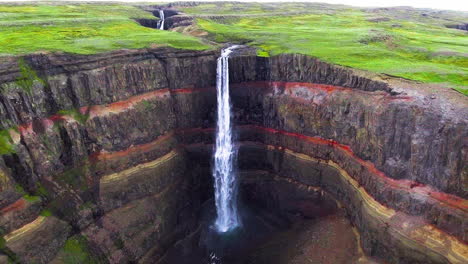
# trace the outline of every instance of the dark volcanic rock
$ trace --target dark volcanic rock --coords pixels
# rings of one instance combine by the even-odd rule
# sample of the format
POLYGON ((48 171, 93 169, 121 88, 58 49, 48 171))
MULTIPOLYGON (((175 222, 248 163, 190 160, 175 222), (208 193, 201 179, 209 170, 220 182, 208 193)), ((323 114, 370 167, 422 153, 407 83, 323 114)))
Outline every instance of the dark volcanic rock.
POLYGON ((462 30, 468 31, 468 23, 466 24, 461 24, 451 25, 447 25, 448 28, 452 28, 462 30))
MULTIPOLYGON (((7 241, 8 248, 21 258, 46 263, 52 260, 68 237, 82 234, 86 236, 92 249, 112 262, 150 262, 161 258, 171 245, 196 229, 200 204, 211 196, 210 166, 216 104, 215 92, 217 51, 185 51, 163 48, 106 53, 97 55, 41 54, 28 55, 24 59, 46 82, 35 81, 31 95, 13 83, 19 76, 17 58, 0 58, 0 125, 3 130, 18 125, 9 131, 16 152, 0 157, 0 224, 7 237, 35 219, 44 207, 50 208, 53 215, 40 225, 39 233, 47 236, 7 241), (19 193, 14 186, 22 186, 28 194, 42 197, 34 203, 21 206, 25 193, 19 193), (72 111, 64 114, 57 111, 82 108, 80 114, 72 111)), ((311 216, 335 208, 329 201, 336 200, 344 203, 352 221, 361 231, 366 252, 386 256, 395 263, 411 260, 422 263, 445 262, 445 253, 427 253, 424 243, 416 245, 413 252, 398 234, 400 220, 404 220, 423 232, 428 224, 443 231, 431 230, 429 234, 451 235, 466 241, 466 176, 467 99, 449 91, 329 64, 308 56, 289 54, 266 58, 256 57, 247 48, 230 59, 231 94, 236 124, 261 127, 263 131, 238 129, 237 139, 254 144, 265 144, 263 148, 241 148, 240 170, 260 170, 264 172, 252 176, 248 190, 253 201, 275 211, 299 213, 311 216), (308 145, 296 138, 316 137, 326 143, 320 147, 308 145), (373 215, 364 195, 370 195, 379 215, 373 215), (300 161, 301 154, 328 164, 300 161), (347 150, 346 155, 332 148, 339 145, 347 150), (264 176, 275 181, 262 184, 264 176), (285 148, 298 154, 293 158, 285 148)), ((179 16, 170 16, 174 24, 186 22, 179 16)), ((28 235, 37 236, 34 227, 28 235)), ((418 239, 411 236, 409 244, 418 239)))
POLYGON ((137 22, 141 25, 145 27, 147 27, 151 28, 158 29, 159 21, 161 20, 155 19, 136 19, 137 22))

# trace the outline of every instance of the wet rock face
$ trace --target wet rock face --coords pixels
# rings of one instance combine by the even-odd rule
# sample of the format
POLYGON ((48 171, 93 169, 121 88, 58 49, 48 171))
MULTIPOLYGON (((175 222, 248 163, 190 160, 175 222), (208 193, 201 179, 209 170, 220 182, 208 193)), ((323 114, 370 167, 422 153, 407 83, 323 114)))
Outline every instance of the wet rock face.
MULTIPOLYGON (((7 243, 1 254, 39 263, 60 262, 66 240, 78 235, 85 237, 92 255, 114 263, 152 263, 163 256, 167 249, 196 229, 201 203, 211 197, 210 167, 216 108, 216 51, 194 52, 165 49, 150 49, 89 56, 52 55, 32 55, 24 58, 46 83, 35 82, 30 94, 13 83, 19 75, 16 59, 4 58, 0 64, 0 127, 5 129, 18 125, 17 129, 9 129, 15 153, 0 157, 0 226, 7 243), (51 231, 40 244, 30 245, 29 237, 37 237, 44 229, 51 231), (27 225, 43 219, 38 215, 46 209, 53 215, 39 225, 27 225), (38 259, 25 251, 32 246, 32 252, 46 252, 38 259), (11 236, 26 225, 23 236, 11 236), (53 237, 59 231, 65 235, 53 237)), ((303 55, 283 55, 267 58, 244 54, 230 59, 231 93, 240 155, 239 166, 246 200, 285 216, 298 214, 310 217, 328 213, 336 208, 335 200, 342 204, 362 235, 366 253, 385 256, 394 263, 411 260, 421 263, 445 263, 447 259, 461 259, 458 250, 448 257, 438 248, 431 254, 425 253, 430 245, 417 242, 411 251, 404 241, 416 241, 423 235, 438 234, 445 245, 457 245, 452 238, 466 241, 466 150, 463 139, 468 136, 465 104, 452 104, 447 109, 444 98, 433 100, 417 88, 401 86, 351 69, 334 66, 303 55), (409 236, 399 223, 407 221, 416 231, 409 236)))

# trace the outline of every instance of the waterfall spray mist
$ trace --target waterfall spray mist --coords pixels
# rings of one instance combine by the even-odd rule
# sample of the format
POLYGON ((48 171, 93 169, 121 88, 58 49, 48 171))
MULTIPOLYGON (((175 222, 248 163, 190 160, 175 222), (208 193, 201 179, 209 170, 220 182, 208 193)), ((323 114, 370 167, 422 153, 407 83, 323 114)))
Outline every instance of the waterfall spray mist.
POLYGON ((215 201, 217 213, 217 218, 215 224, 216 229, 220 232, 225 232, 234 229, 240 225, 237 206, 237 193, 238 185, 233 163, 235 160, 236 151, 233 145, 232 138, 231 109, 229 93, 229 66, 228 61, 230 53, 238 46, 233 46, 222 50, 221 55, 217 61, 217 120, 216 141, 214 159, 214 167, 213 172, 215 192, 215 201))

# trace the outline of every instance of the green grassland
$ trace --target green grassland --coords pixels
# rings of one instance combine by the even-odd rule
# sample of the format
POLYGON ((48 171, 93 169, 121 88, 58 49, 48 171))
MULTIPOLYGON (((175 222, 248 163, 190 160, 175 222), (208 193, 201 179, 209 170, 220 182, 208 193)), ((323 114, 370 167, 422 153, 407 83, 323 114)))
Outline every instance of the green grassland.
POLYGON ((133 49, 149 47, 153 45, 164 45, 176 48, 199 50, 209 48, 196 38, 174 32, 157 30, 141 26, 133 18, 149 18, 156 19, 152 14, 136 7, 127 5, 109 4, 102 4, 44 5, 0 5, 0 55, 23 54, 41 51, 59 51, 83 54, 89 54, 120 49, 133 49))
MULTIPOLYGON (((446 25, 461 23, 468 19, 468 14, 460 12, 398 8, 365 9, 346 6, 315 3, 219 3, 179 4, 175 9, 196 17, 197 28, 209 32, 208 39, 218 43, 245 43, 259 48, 259 55, 268 56, 283 53, 299 53, 317 57, 328 62, 429 83, 438 83, 458 90, 468 95, 468 35, 466 31, 447 28, 446 25)), ((15 55, 36 52, 63 52, 90 54, 120 49, 133 49, 157 46, 168 46, 176 48, 198 50, 211 48, 204 39, 176 32, 157 30, 141 26, 133 19, 142 18, 156 19, 152 14, 132 5, 124 4, 73 4, 64 2, 59 4, 0 5, 0 55, 15 55)))
MULTIPOLYGON (((235 16, 236 12, 229 9, 232 7, 217 3, 218 7, 225 14, 233 15, 214 20, 201 17, 196 20, 200 27, 210 33, 210 38, 217 42, 242 42, 260 48, 259 54, 265 56, 283 53, 299 53, 314 56, 329 62, 375 72, 388 74, 428 83, 440 83, 458 90, 464 94, 468 94, 468 34, 464 31, 446 28, 444 24, 445 16, 429 17, 399 10, 394 11, 376 12, 362 9, 338 7, 332 10, 319 4, 308 14, 277 16, 235 16)), ((206 10, 202 14, 207 15, 208 10, 215 8, 200 6, 182 9, 190 13, 195 13, 200 9, 206 10)), ((250 12, 261 14, 258 7, 252 4, 250 12)), ((285 6, 283 10, 292 10, 290 3, 285 6)), ((463 19, 457 16, 458 21, 463 19)))
POLYGON ((253 15, 260 16, 283 15, 295 13, 332 13, 336 10, 340 10, 346 7, 342 5, 333 5, 318 3, 308 3, 304 2, 290 3, 269 3, 247 2, 240 3, 226 2, 219 2, 215 3, 202 3, 191 6, 181 6, 177 8, 188 14, 196 16, 224 15, 229 16, 234 16, 253 15))

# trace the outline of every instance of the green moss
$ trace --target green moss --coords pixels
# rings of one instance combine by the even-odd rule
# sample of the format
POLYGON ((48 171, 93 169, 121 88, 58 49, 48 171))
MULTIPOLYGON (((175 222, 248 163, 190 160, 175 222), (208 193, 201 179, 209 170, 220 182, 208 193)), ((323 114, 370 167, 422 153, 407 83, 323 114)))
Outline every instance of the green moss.
POLYGON ((31 203, 35 203, 36 202, 41 201, 41 197, 38 195, 31 195, 25 191, 23 187, 21 185, 17 184, 15 184, 15 189, 18 193, 22 194, 23 198, 27 201, 31 203))
POLYGON ((9 131, 9 129, 3 129, 5 130, 0 130, 0 155, 10 154, 15 152, 15 151, 12 138, 11 137, 9 131))
POLYGON ((38 76, 36 72, 23 60, 25 59, 19 59, 19 62, 18 62, 20 70, 20 76, 15 82, 20 88, 30 95, 32 94, 32 88, 35 82, 39 82, 43 84, 45 86, 46 82, 38 76))
POLYGON ((267 51, 260 49, 258 49, 257 52, 257 56, 262 57, 270 57, 270 55, 267 51))
POLYGON ((144 100, 140 102, 134 107, 139 111, 142 112, 149 112, 153 110, 154 106, 151 102, 147 100, 144 100))
POLYGON ((90 116, 90 107, 88 107, 84 114, 79 109, 61 110, 58 113, 58 114, 71 116, 74 119, 79 123, 82 125, 83 125, 86 123, 90 116))
POLYGON ((86 179, 86 174, 89 168, 87 164, 87 163, 86 159, 83 163, 84 165, 69 169, 59 174, 57 178, 57 181, 63 184, 67 185, 75 190, 85 191, 88 189, 88 185, 86 179))
POLYGON ((23 195, 26 195, 27 194, 23 187, 21 185, 17 184, 15 184, 15 190, 19 193, 23 195))
POLYGON ((123 240, 119 237, 117 237, 114 241, 114 245, 115 245, 117 249, 123 249, 125 246, 125 244, 123 240))
POLYGON ((90 201, 89 201, 87 202, 86 202, 80 205, 79 208, 80 210, 91 209, 94 207, 94 203, 90 201))
POLYGON ((6 241, 3 236, 4 235, 0 236, 0 249, 1 249, 5 248, 6 244, 6 241))
POLYGON ((88 264, 99 263, 99 261, 93 257, 90 251, 87 240, 84 236, 80 235, 75 235, 67 240, 64 245, 63 249, 59 252, 58 256, 61 261, 66 264, 79 264, 86 263, 88 264))
POLYGON ((18 256, 6 246, 6 241, 3 236, 2 234, 0 237, 0 252, 4 253, 8 258, 8 263, 21 263, 19 260, 18 256))
POLYGON ((35 195, 45 198, 49 197, 50 195, 46 188, 39 182, 36 183, 36 188, 35 195))
POLYGON ((45 209, 41 211, 40 214, 40 215, 44 217, 48 217, 52 216, 52 212, 48 209, 45 209))
POLYGON ((467 96, 468 96, 468 88, 466 88, 454 87, 454 89, 463 94, 467 96))
POLYGON ((23 198, 27 201, 31 203, 33 203, 41 201, 41 200, 40 196, 24 195, 23 198))
POLYGON ((46 151, 49 156, 54 156, 55 154, 55 152, 53 148, 53 144, 51 144, 48 134, 39 134, 39 139, 40 137, 41 142, 44 147, 46 151))

